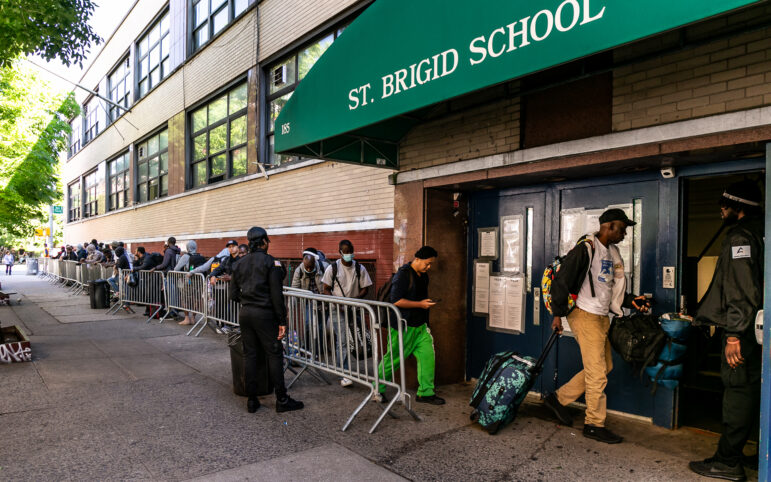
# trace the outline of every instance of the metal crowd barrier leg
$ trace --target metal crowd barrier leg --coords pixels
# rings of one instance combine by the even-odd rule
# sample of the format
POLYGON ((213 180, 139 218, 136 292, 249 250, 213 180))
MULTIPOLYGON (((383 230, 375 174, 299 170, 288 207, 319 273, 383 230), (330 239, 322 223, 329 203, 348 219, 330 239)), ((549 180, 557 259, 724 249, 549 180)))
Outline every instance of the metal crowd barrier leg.
POLYGON ((188 336, 198 329, 196 336, 197 338, 206 326, 208 302, 207 297, 206 282, 203 274, 197 273, 189 273, 171 271, 165 274, 164 292, 166 296, 167 313, 161 321, 164 321, 172 309, 187 312, 195 315, 195 322, 186 335, 188 336))

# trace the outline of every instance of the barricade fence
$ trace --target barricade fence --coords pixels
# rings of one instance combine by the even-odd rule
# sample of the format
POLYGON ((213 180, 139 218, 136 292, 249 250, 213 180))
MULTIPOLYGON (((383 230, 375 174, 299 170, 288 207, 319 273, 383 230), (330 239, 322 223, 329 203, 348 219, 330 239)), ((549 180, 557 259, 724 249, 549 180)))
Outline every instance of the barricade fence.
MULTIPOLYGON (((404 350, 404 332, 406 325, 398 309, 393 304, 375 301, 344 298, 314 294, 308 291, 284 287, 284 296, 287 308, 288 323, 286 335, 283 339, 285 358, 301 367, 287 386, 292 385, 306 372, 325 380, 322 373, 346 378, 367 388, 367 394, 342 427, 344 432, 369 401, 377 398, 379 393, 387 394, 389 402, 376 405, 382 410, 368 432, 374 432, 387 414, 393 416, 392 409, 399 402, 416 421, 421 419, 412 409, 412 400, 405 387, 404 350)), ((148 323, 165 308, 159 322, 163 322, 172 310, 195 314, 196 322, 186 334, 198 336, 210 320, 218 325, 238 326, 240 305, 230 300, 229 283, 223 282, 209 283, 203 275, 183 272, 167 272, 118 270, 118 301, 107 313, 137 305, 149 307, 148 323)), ((63 267, 65 274, 52 275, 76 283, 86 283, 98 276, 105 278, 108 272, 96 266, 78 266, 76 262, 64 261, 52 265, 63 267)))

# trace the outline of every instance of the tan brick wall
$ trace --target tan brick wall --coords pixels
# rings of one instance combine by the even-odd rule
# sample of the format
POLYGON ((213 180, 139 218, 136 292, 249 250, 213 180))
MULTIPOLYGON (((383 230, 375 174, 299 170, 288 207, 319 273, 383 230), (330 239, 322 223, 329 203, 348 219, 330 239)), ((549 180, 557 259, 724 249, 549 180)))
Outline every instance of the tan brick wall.
POLYGON ((333 163, 323 163, 314 166, 270 176, 270 180, 258 179, 184 196, 174 199, 84 221, 65 225, 65 241, 70 242, 87 237, 101 239, 133 239, 174 235, 178 237, 202 233, 245 230, 256 224, 268 227, 286 227, 393 219, 394 189, 386 180, 390 171, 373 168, 333 163))
POLYGON ((514 97, 469 108, 419 125, 410 131, 400 145, 400 166, 402 171, 433 166, 458 161, 472 159, 517 150, 520 146, 520 97, 514 97))
MULTIPOLYGON (((207 46, 189 62, 166 79, 155 89, 131 107, 131 111, 112 124, 63 166, 64 181, 68 183, 100 162, 122 151, 130 144, 144 137, 165 123, 174 116, 241 76, 246 77, 247 70, 256 65, 256 15, 253 9, 207 46)), ((132 28, 124 23, 119 31, 132 28)), ((108 68, 104 68, 101 75, 106 75, 108 68)), ((134 37, 123 46, 128 47, 134 37)), ((120 57, 116 54, 115 61, 120 57)))
POLYGON ((663 55, 644 62, 616 69, 614 73, 613 130, 620 131, 762 106, 771 104, 771 28, 764 28, 667 55, 663 55))
POLYGON ((271 56, 304 35, 310 32, 349 7, 356 5, 361 0, 265 0, 259 5, 260 13, 260 47, 259 52, 260 60, 265 59, 271 56))

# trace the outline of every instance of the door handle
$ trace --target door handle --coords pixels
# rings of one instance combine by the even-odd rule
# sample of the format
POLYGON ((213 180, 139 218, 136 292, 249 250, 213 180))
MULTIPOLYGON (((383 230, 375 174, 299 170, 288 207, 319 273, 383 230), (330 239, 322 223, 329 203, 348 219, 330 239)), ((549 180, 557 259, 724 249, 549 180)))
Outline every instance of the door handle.
POLYGON ((533 322, 534 326, 540 326, 540 310, 541 288, 533 288, 533 322))

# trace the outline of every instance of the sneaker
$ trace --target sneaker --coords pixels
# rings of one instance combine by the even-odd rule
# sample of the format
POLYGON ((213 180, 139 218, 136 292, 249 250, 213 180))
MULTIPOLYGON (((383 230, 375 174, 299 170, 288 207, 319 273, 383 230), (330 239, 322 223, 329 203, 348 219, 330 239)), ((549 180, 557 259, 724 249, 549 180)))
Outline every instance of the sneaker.
POLYGON ((385 404, 389 402, 389 400, 386 395, 385 393, 378 393, 373 396, 373 401, 383 404, 385 404))
POLYGON ((348 387, 352 385, 353 385, 353 381, 347 378, 342 378, 340 381, 340 385, 343 387, 348 387))
POLYGON ((259 399, 255 398, 249 398, 247 401, 247 409, 249 413, 254 413, 258 410, 261 405, 259 399))
POLYGON ((741 464, 736 464, 735 466, 731 466, 718 461, 713 457, 700 461, 693 461, 689 463, 689 468, 694 472, 702 476, 713 478, 717 478, 734 481, 746 481, 746 476, 744 470, 741 464))
POLYGON ((442 398, 435 395, 427 396, 416 396, 416 401, 420 403, 426 403, 434 405, 444 405, 446 401, 442 398))
POLYGON ((606 428, 604 427, 599 427, 585 424, 583 430, 583 436, 589 438, 605 443, 612 444, 622 443, 623 438, 615 434, 606 428))
POLYGON ((304 405, 302 401, 297 401, 287 396, 285 400, 281 401, 277 400, 276 403, 276 412, 279 413, 297 410, 303 409, 304 405))
POLYGON ((544 399, 544 405, 551 410, 562 425, 566 426, 571 427, 573 423, 573 418, 569 410, 564 406, 560 404, 555 394, 556 393, 552 393, 544 399))

